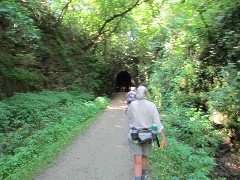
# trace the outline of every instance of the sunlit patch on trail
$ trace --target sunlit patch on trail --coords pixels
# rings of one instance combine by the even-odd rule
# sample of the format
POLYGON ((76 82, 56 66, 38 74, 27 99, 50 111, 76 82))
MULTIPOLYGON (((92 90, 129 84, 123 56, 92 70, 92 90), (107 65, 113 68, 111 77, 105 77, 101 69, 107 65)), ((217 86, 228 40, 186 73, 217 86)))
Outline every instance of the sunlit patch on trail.
POLYGON ((117 128, 125 128, 123 126, 117 125, 113 125, 117 128))
POLYGON ((115 145, 113 146, 119 149, 124 149, 126 147, 122 145, 115 145))
POLYGON ((106 110, 107 109, 108 110, 119 109, 126 110, 126 107, 128 106, 124 105, 122 106, 107 106, 106 110))

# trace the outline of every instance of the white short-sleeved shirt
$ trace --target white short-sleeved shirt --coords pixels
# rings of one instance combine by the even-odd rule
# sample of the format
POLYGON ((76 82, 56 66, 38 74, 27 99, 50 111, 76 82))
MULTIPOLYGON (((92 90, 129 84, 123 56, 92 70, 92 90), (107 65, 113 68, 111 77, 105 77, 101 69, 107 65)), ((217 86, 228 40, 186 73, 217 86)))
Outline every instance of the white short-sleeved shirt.
POLYGON ((131 103, 128 108, 127 114, 130 121, 130 129, 131 127, 140 128, 151 128, 153 124, 156 124, 158 127, 158 133, 160 133, 164 127, 161 122, 160 119, 158 111, 154 103, 151 102, 145 99, 141 99, 143 100, 136 100, 131 103))

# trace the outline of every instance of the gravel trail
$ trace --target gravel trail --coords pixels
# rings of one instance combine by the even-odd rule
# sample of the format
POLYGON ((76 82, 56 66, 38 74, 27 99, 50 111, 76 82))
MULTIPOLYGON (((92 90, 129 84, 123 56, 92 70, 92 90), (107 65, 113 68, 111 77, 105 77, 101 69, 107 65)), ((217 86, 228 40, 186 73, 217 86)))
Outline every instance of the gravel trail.
POLYGON ((126 103, 125 93, 118 93, 111 103, 89 128, 82 134, 77 137, 68 148, 65 149, 53 163, 50 167, 43 172, 39 176, 35 177, 35 180, 130 180, 134 179, 133 175, 132 160, 130 156, 127 144, 127 133, 129 125, 125 110, 127 108, 126 103))

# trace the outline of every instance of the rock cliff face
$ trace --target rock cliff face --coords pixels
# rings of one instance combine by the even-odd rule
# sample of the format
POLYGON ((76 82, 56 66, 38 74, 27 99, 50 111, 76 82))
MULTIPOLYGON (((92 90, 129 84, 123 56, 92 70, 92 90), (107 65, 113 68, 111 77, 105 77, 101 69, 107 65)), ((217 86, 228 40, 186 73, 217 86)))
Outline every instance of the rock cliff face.
POLYGON ((127 72, 131 78, 123 76, 122 82, 129 81, 130 86, 136 86, 138 71, 138 66, 139 60, 135 57, 125 57, 126 61, 118 61, 117 64, 114 60, 110 62, 111 66, 100 70, 97 64, 99 63, 97 57, 93 54, 89 55, 81 50, 81 44, 58 32, 41 32, 41 38, 28 44, 19 42, 15 42, 7 36, 7 30, 4 29, 0 21, 0 47, 0 99, 6 98, 18 92, 39 91, 43 89, 56 90, 63 90, 70 85, 71 86, 77 84, 86 83, 85 89, 88 91, 92 91, 92 87, 97 89, 101 93, 110 93, 116 90, 117 86, 117 78, 120 72, 127 72), (93 81, 102 81, 102 86, 100 86, 93 81))
POLYGON ((67 52, 65 48, 57 43, 56 41, 59 37, 55 35, 44 35, 44 39, 36 43, 37 48, 30 48, 25 45, 20 46, 19 43, 15 43, 6 38, 4 33, 5 32, 1 31, 0 36, 0 41, 3 43, 0 43, 0 98, 8 97, 12 95, 16 92, 37 91, 44 89, 61 89, 65 87, 69 81, 68 77, 72 76, 74 72, 71 68, 73 63, 71 57, 67 56, 67 52))
MULTIPOLYGON (((129 83, 132 85, 136 85, 138 73, 138 64, 139 60, 135 57, 129 56, 125 57, 126 61, 117 61, 111 59, 108 63, 100 61, 96 54, 83 51, 84 42, 79 40, 79 38, 75 38, 69 33, 57 28, 43 28, 39 22, 35 22, 27 26, 29 24, 15 24, 16 19, 3 18, 9 16, 4 12, 0 12, 0 95, 0 100, 13 95, 14 93, 32 91, 39 91, 43 89, 56 90, 62 90, 69 86, 79 85, 87 91, 92 91, 98 94, 110 93, 116 90, 116 83, 119 72, 126 71, 130 77, 129 83), (107 67, 109 63, 111 67, 107 67)), ((17 20, 21 21, 23 20, 22 16, 17 20)))
MULTIPOLYGON (((93 69, 91 63, 95 63, 88 60, 80 50, 76 51, 78 44, 72 45, 73 49, 67 49, 68 44, 61 41, 57 35, 44 34, 44 38, 38 43, 39 47, 35 49, 32 49, 26 46, 20 46, 0 36, 1 43, 0 46, 0 99, 8 97, 18 92, 39 91, 43 89, 56 90, 64 90, 67 86, 76 84, 82 81, 86 83, 91 83, 88 81, 94 81, 94 78, 88 79, 86 77, 97 69, 93 69)), ((127 72, 130 77, 130 86, 136 86, 138 73, 138 67, 137 69, 138 62, 132 58, 126 57, 129 61, 125 62, 121 62, 117 65, 113 63, 111 72, 102 72, 98 70, 99 77, 95 78, 96 79, 104 82, 105 90, 107 93, 111 88, 111 91, 115 91, 117 86, 117 78, 120 72, 127 72), (100 73, 105 74, 104 76, 100 73)), ((124 75, 123 80, 124 82, 128 80, 124 75)), ((90 90, 87 87, 86 90, 90 90)))
POLYGON ((53 13, 44 6, 37 3, 26 3, 24 0, 16 3, 3 3, 0 9, 0 100, 10 96, 17 92, 38 91, 43 89, 56 90, 62 90, 67 87, 77 85, 84 90, 93 92, 97 94, 102 94, 114 91, 116 87, 116 79, 119 72, 126 71, 131 77, 130 81, 134 84, 138 75, 137 68, 137 62, 139 60, 134 57, 125 57, 128 62, 123 62, 117 58, 113 60, 111 56, 104 59, 93 53, 83 49, 91 42, 91 37, 87 37, 88 35, 83 33, 82 35, 74 32, 71 28, 55 24, 57 20, 53 13), (117 65, 117 60, 121 64, 117 65), (108 63, 106 59, 110 59, 108 63))

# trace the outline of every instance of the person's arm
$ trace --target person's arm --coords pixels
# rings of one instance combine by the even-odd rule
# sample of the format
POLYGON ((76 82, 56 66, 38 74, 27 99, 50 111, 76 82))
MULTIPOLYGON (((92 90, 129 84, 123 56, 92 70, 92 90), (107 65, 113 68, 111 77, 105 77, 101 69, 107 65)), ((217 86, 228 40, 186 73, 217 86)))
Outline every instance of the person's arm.
POLYGON ((162 142, 164 147, 168 146, 167 145, 166 137, 163 129, 162 130, 160 133, 160 134, 162 138, 162 142))
POLYGON ((164 128, 164 127, 161 122, 158 111, 155 105, 153 104, 152 103, 153 113, 153 123, 157 125, 158 127, 158 133, 160 133, 164 128))
POLYGON ((166 137, 164 131, 164 127, 161 122, 158 111, 155 105, 154 108, 154 115, 153 119, 154 117, 154 122, 158 127, 158 133, 161 135, 162 139, 163 146, 166 147, 167 145, 166 137))

